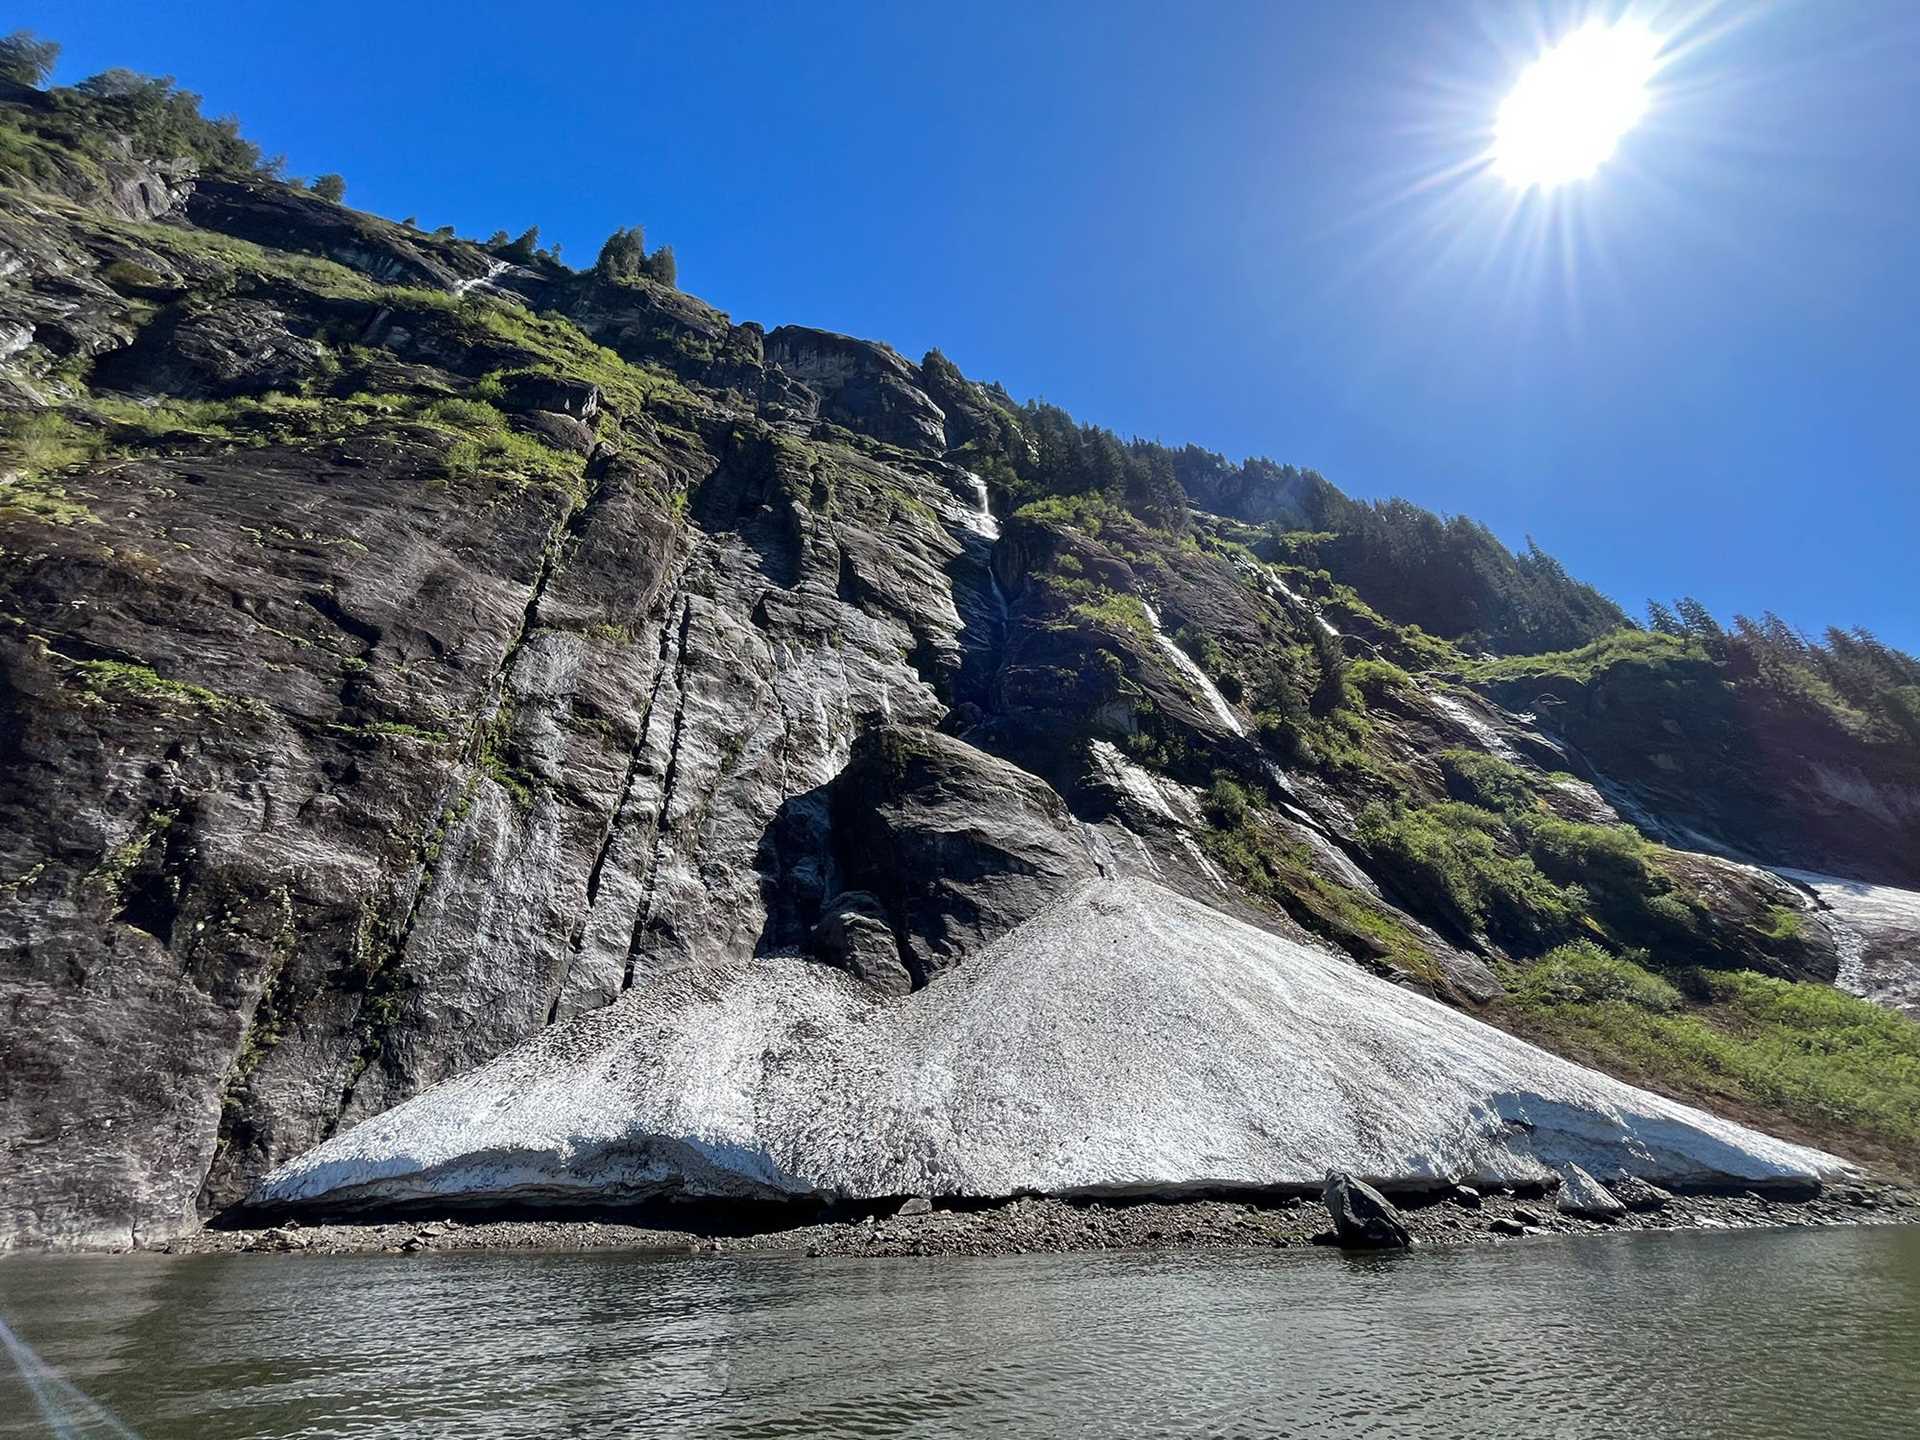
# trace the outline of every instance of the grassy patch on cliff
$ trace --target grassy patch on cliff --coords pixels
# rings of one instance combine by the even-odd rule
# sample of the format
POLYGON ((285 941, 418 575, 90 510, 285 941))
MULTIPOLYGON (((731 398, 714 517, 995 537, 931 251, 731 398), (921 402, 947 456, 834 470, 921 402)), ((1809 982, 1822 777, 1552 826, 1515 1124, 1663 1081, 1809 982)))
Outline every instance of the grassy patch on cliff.
POLYGON ((1511 680, 1556 678, 1586 683, 1598 674, 1619 664, 1631 664, 1655 668, 1674 666, 1698 666, 1708 664, 1706 652, 1692 640, 1645 630, 1618 630, 1578 649, 1535 655, 1522 655, 1471 663, 1465 668, 1469 680, 1485 683, 1511 680))
POLYGON ((1510 977, 1512 994, 1500 1004, 1513 1028, 1581 1061, 1659 1089, 1761 1121, 1784 1115, 1810 1143, 1859 1151, 1860 1144, 1910 1156, 1920 1141, 1920 1026, 1894 1012, 1821 984, 1780 980, 1745 971, 1688 971, 1672 980, 1585 942, 1560 947, 1510 977))
POLYGON ((1375 803, 1363 810, 1359 818, 1360 841, 1410 896, 1466 934, 1484 931, 1506 944, 1530 950, 1573 932, 1588 909, 1587 892, 1577 884, 1559 884, 1541 870, 1531 855, 1517 852, 1511 829, 1495 814, 1458 801, 1429 806, 1375 803))
POLYGON ((616 417, 637 417, 658 406, 697 408, 700 403, 675 377, 655 367, 634 364, 589 337, 570 320, 556 314, 533 312, 517 304, 481 294, 456 295, 424 289, 393 288, 379 292, 382 301, 402 310, 440 312, 476 341, 501 342, 539 357, 527 365, 484 378, 474 392, 477 399, 495 400, 516 375, 533 375, 592 383, 600 388, 607 406, 616 417))
POLYGON ((74 662, 76 676, 91 699, 105 699, 112 695, 130 696, 152 702, 188 707, 211 713, 260 708, 258 701, 232 697, 202 686, 165 678, 149 666, 106 660, 83 660, 74 662))
POLYGON ((0 411, 0 516, 30 518, 57 525, 92 523, 95 518, 89 509, 71 499, 66 489, 53 478, 64 470, 94 458, 100 452, 99 438, 55 412, 45 411, 0 411))
MULTIPOLYGON (((1555 943, 1590 936, 1625 946, 1654 946, 1694 959, 1706 958, 1705 937, 1713 928, 1701 898, 1667 874, 1666 852, 1627 827, 1570 821, 1554 814, 1544 803, 1534 776, 1512 763, 1478 751, 1454 749, 1438 756, 1451 799, 1438 805, 1373 804, 1361 814, 1361 840, 1403 889, 1470 934, 1483 931, 1517 954, 1536 954, 1555 943)), ((1790 939, 1798 927, 1792 917, 1772 916, 1765 934, 1775 940, 1790 939)))
POLYGON ((1403 924, 1355 890, 1324 877, 1316 868, 1311 850, 1281 832, 1256 810, 1252 796, 1232 781, 1218 781, 1208 793, 1205 809, 1211 828, 1200 836, 1204 851, 1242 888, 1282 911, 1307 930, 1331 941, 1351 954, 1436 985, 1443 979, 1437 962, 1423 942, 1403 924))

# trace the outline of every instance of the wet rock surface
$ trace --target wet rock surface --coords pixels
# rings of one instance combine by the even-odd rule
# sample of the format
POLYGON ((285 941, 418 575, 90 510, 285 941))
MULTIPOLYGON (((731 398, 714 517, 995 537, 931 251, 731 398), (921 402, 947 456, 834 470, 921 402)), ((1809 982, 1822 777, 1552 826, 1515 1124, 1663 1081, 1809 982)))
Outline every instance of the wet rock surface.
POLYGON ((958 739, 932 731, 888 725, 871 728, 855 744, 847 766, 832 784, 833 841, 842 876, 860 892, 877 897, 897 936, 901 959, 919 985, 980 950, 1097 871, 1068 807, 1043 781, 958 739))

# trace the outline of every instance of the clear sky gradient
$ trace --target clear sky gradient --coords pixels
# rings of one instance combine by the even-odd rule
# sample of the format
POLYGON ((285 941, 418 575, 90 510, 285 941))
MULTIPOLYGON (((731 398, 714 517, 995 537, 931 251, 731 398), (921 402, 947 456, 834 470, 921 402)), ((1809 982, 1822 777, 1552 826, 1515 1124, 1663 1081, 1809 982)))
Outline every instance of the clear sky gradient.
POLYGON ((63 41, 62 84, 114 65, 176 76, 300 174, 344 173, 353 205, 474 235, 535 224, 583 266, 612 227, 637 221, 676 249, 682 285, 745 320, 806 323, 886 340, 914 358, 936 344, 967 371, 1121 432, 1313 466, 1355 496, 1396 495, 1482 520, 1516 546, 1529 534, 1636 614, 1646 597, 1695 593, 1719 613, 1772 609, 1804 628, 1860 624, 1920 650, 1920 8, 1913 0, 1641 3, 1631 11, 1670 38, 1651 113, 1606 169, 1548 202, 1518 200, 1480 164, 1494 111, 1521 65, 1595 6, 1402 0, 1240 3, 963 4, 261 3, 55 0, 9 6, 9 21, 63 41))

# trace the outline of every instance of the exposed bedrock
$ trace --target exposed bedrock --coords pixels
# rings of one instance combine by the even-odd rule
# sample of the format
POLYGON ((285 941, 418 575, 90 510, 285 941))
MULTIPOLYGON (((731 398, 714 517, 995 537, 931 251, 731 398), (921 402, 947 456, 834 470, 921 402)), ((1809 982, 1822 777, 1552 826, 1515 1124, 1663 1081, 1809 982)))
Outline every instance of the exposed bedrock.
POLYGON ((889 1000, 826 966, 780 957, 671 975, 357 1127, 280 1168, 253 1195, 259 1205, 371 1206, 416 1200, 594 1202, 670 1197, 780 1198, 1176 1192, 1228 1186, 1317 1188, 1330 1168, 1390 1186, 1556 1181, 1562 1165, 1674 1184, 1810 1181, 1846 1170, 1835 1157, 1771 1138, 1562 1060, 1451 1009, 1139 880, 1090 882, 924 989, 889 1000))
POLYGON ((822 417, 908 449, 940 454, 948 448, 943 413, 921 387, 916 369, 885 344, 791 324, 772 331, 765 338, 765 358, 818 394, 822 417))
POLYGON ((1064 803, 1042 780, 954 738, 928 730, 886 725, 866 732, 855 745, 849 765, 831 785, 834 848, 849 886, 878 896, 898 936, 902 961, 919 985, 1016 927, 1064 890, 1095 873, 1086 842, 1064 803))

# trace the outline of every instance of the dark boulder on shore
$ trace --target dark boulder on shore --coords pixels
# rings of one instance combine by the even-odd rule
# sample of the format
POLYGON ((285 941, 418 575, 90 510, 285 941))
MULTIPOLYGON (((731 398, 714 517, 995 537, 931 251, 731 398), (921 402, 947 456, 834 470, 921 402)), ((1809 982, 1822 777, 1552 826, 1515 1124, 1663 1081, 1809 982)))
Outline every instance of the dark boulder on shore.
POLYGON ((1673 1197, 1668 1191, 1643 1179, 1623 1174, 1610 1185, 1611 1194, 1629 1211, 1641 1213, 1657 1212, 1664 1209, 1673 1197))
POLYGON ((1338 1242, 1344 1248, 1369 1249, 1408 1248, 1412 1243, 1412 1235, 1396 1208, 1378 1190, 1344 1172, 1332 1172, 1327 1179, 1322 1198, 1331 1216, 1338 1242))

